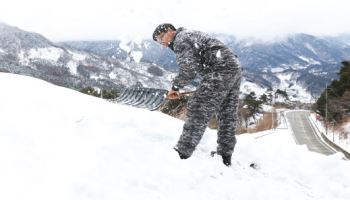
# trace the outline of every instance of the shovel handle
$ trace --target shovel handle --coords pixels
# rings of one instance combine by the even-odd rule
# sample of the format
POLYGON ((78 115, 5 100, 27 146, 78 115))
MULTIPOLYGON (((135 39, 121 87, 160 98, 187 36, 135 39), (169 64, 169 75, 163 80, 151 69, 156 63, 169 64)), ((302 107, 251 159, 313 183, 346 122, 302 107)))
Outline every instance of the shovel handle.
MULTIPOLYGON (((196 91, 189 91, 187 92, 183 92, 179 94, 179 97, 192 94, 196 91)), ((167 94, 166 98, 169 99, 167 94)))
POLYGON ((187 91, 189 92, 184 92, 180 93, 180 96, 192 94, 196 91, 187 91))

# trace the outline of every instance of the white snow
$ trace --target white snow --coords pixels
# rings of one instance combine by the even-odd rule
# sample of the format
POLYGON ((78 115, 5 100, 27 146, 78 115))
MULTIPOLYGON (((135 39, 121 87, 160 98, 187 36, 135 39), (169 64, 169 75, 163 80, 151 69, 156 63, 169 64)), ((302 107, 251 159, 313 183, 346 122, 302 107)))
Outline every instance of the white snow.
POLYGON ((263 94, 265 90, 261 87, 256 84, 249 81, 246 81, 243 77, 243 80, 241 84, 240 91, 244 94, 248 94, 252 92, 255 92, 256 96, 259 97, 263 94))
POLYGON ((120 41, 119 47, 123 50, 128 53, 129 51, 130 53, 131 49, 127 42, 123 41, 121 43, 120 41))
POLYGON ((39 59, 46 60, 50 62, 57 62, 63 52, 63 50, 59 48, 51 47, 46 48, 31 49, 28 51, 23 51, 22 49, 18 55, 20 64, 29 65, 31 60, 39 59))
POLYGON ((63 52, 63 50, 58 48, 53 47, 49 47, 47 48, 42 48, 34 49, 30 49, 28 53, 28 58, 31 59, 38 59, 36 58, 42 59, 49 60, 53 62, 57 62, 63 52))
POLYGON ((161 88, 166 89, 171 87, 171 80, 167 80, 169 76, 175 74, 168 71, 161 70, 163 71, 163 75, 161 76, 155 76, 151 74, 150 74, 148 70, 150 66, 144 63, 131 62, 125 61, 121 61, 121 64, 124 66, 128 65, 129 68, 132 68, 135 73, 131 73, 129 72, 131 71, 126 68, 114 68, 112 72, 117 75, 117 79, 122 83, 130 86, 134 85, 138 82, 140 82, 144 87, 161 88))
MULTIPOLYGON (((315 102, 315 99, 306 89, 307 86, 303 86, 297 83, 295 79, 294 77, 293 79, 292 73, 277 73, 276 71, 275 75, 281 80, 280 84, 272 84, 274 92, 278 89, 288 92, 287 93, 290 101, 298 101, 306 103, 311 103, 315 102)), ((251 92, 255 92, 255 93, 258 98, 263 94, 265 94, 268 88, 264 88, 256 84, 243 79, 241 85, 240 91, 244 94, 248 94, 251 92)), ((285 98, 277 98, 273 100, 276 102, 286 102, 285 98)), ((282 69, 275 68, 277 71, 282 69)))
POLYGON ((76 52, 69 51, 70 55, 71 53, 73 58, 75 61, 81 61, 85 60, 87 56, 84 54, 76 52))
POLYGON ((277 73, 282 72, 286 69, 281 67, 275 67, 277 68, 272 68, 271 71, 273 73, 277 73))
POLYGON ((108 75, 110 79, 116 79, 117 77, 117 75, 115 73, 111 72, 110 71, 109 75, 108 75))
POLYGON ((218 50, 216 54, 216 56, 217 58, 221 58, 221 50, 218 50))
POLYGON ((70 60, 67 64, 67 66, 72 74, 76 75, 78 74, 77 72, 77 68, 80 62, 84 61, 85 60, 87 56, 84 54, 76 52, 71 51, 67 51, 72 55, 72 60, 70 60))
MULTIPOLYGON (((315 100, 312 96, 305 88, 298 84, 297 84, 296 80, 292 79, 292 74, 290 73, 280 73, 275 75, 280 79, 281 83, 278 86, 274 87, 277 91, 277 89, 286 90, 290 100, 293 101, 299 101, 307 103, 311 103, 315 101, 315 100)), ((284 101, 286 100, 282 99, 280 100, 284 101)))
POLYGON ((5 52, 4 50, 0 48, 0 53, 5 54, 6 54, 6 50, 5 52))
POLYGON ((142 51, 138 51, 133 49, 140 44, 134 43, 136 42, 131 42, 121 41, 119 45, 120 48, 125 51, 128 55, 128 60, 129 62, 131 58, 137 63, 139 63, 143 55, 142 51))
POLYGON ((320 65, 321 63, 320 62, 315 60, 311 58, 307 58, 303 56, 298 56, 299 58, 309 63, 310 64, 320 65))
POLYGON ((145 49, 149 49, 151 45, 149 42, 145 42, 141 43, 143 44, 145 49))
POLYGON ((72 74, 77 74, 77 66, 79 64, 75 61, 72 60, 68 62, 67 65, 67 66, 72 74))
POLYGON ((18 55, 19 61, 20 63, 24 65, 28 65, 29 64, 29 60, 27 56, 26 57, 26 53, 22 50, 21 50, 18 55))
POLYGON ((0 199, 9 200, 77 200, 90 200, 143 199, 148 200, 165 199, 176 200, 180 199, 223 200, 229 199, 250 200, 255 199, 282 200, 346 200, 350 199, 350 163, 342 159, 342 153, 326 156, 308 151, 306 147, 296 145, 289 129, 278 129, 251 135, 246 134, 238 136, 238 142, 233 158, 233 165, 229 168, 224 166, 218 156, 213 158, 208 155, 216 146, 216 132, 208 129, 191 159, 181 160, 173 149, 181 133, 183 122, 161 113, 114 104, 39 80, 23 76, 0 73, 0 90, 2 94, 0 101, 0 199), (254 170, 248 166, 252 161, 257 162, 260 169, 254 170))
POLYGON ((199 47, 198 43, 195 42, 194 45, 196 49, 199 49, 199 47))
POLYGON ((101 74, 99 75, 91 75, 90 78, 96 80, 96 81, 100 79, 104 79, 103 75, 101 74))
POLYGON ((348 123, 343 126, 344 130, 346 130, 349 134, 350 132, 350 123, 348 123))
MULTIPOLYGON (((325 137, 326 136, 330 141, 331 141, 344 150, 350 153, 350 137, 346 138, 342 137, 342 135, 339 131, 335 130, 334 131, 332 127, 328 127, 327 130, 323 122, 319 120, 318 120, 316 116, 316 113, 312 113, 309 118, 317 128, 315 129, 319 130, 319 135, 321 131, 325 137)), ((343 131, 345 131, 348 133, 350 133, 350 123, 348 123, 343 126, 343 131)))
MULTIPOLYGON (((283 72, 283 68, 275 68, 270 70, 274 73, 275 73, 276 77, 279 78, 280 82, 279 84, 273 84, 273 88, 275 92, 278 89, 288 92, 287 93, 290 101, 300 101, 306 103, 313 103, 315 100, 313 96, 306 89, 306 87, 301 86, 303 85, 298 84, 292 73, 287 72, 283 72)), ((281 98, 279 99, 274 99, 278 102, 284 102, 286 98, 281 98)))
POLYGON ((298 64, 300 63, 295 63, 297 64, 292 64, 291 67, 294 71, 295 70, 305 69, 309 66, 305 66, 298 64))
POLYGON ((143 56, 143 55, 142 51, 132 51, 131 54, 132 59, 133 58, 136 63, 140 63, 140 61, 143 56))
POLYGON ((317 55, 317 53, 314 48, 313 48, 311 44, 307 43, 305 43, 305 47, 311 51, 316 55, 317 55))

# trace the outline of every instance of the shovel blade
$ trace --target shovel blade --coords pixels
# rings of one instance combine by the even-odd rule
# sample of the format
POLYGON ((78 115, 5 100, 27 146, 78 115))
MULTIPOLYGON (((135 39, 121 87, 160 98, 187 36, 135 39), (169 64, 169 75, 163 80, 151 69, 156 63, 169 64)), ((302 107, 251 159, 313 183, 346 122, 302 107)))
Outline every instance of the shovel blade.
POLYGON ((168 91, 163 89, 148 88, 140 87, 135 87, 131 88, 125 88, 122 92, 120 96, 114 100, 114 102, 122 104, 129 105, 136 107, 142 108, 146 108, 152 111, 156 110, 162 106, 165 103, 167 94, 168 91))

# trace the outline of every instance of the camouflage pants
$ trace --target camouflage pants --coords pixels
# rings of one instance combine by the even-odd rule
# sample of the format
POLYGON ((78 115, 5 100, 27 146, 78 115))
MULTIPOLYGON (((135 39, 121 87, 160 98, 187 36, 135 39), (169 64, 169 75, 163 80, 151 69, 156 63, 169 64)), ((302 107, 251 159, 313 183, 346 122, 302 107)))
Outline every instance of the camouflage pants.
POLYGON ((238 109, 239 93, 241 78, 241 73, 239 69, 235 74, 213 73, 205 76, 197 90, 187 105, 187 119, 184 125, 182 134, 175 148, 182 154, 189 157, 193 152, 200 141, 213 114, 217 114, 218 118, 218 137, 217 141, 218 145, 217 150, 218 155, 231 156, 233 152, 236 141, 235 135, 238 117, 237 111, 238 109))

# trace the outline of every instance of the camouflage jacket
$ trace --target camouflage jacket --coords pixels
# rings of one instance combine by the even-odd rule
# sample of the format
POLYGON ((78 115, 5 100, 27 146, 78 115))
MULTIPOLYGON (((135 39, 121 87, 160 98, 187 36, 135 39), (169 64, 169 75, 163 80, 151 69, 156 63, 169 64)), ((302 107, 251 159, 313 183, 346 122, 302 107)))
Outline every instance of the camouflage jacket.
POLYGON ((176 32, 177 32, 173 40, 169 45, 169 47, 176 55, 176 61, 180 68, 178 74, 173 81, 173 89, 177 89, 182 88, 191 82, 196 77, 197 73, 203 77, 211 73, 217 72, 222 73, 236 73, 240 66, 237 56, 219 40, 199 31, 192 31, 182 28, 178 28, 176 32))

